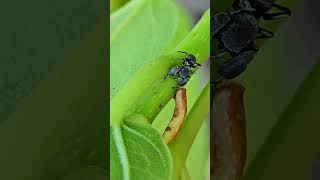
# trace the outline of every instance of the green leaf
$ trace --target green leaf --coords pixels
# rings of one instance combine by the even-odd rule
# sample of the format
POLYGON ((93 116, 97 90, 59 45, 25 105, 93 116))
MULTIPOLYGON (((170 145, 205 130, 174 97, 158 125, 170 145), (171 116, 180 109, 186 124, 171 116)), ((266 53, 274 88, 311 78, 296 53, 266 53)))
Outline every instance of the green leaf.
POLYGON ((106 97, 104 85, 105 80, 104 75, 105 70, 104 51, 105 47, 102 37, 104 33, 103 28, 99 31, 95 31, 90 39, 84 42, 85 46, 79 48, 75 55, 74 55, 53 72, 33 90, 31 95, 25 99, 11 116, 4 122, 0 126, 0 138, 1 142, 0 155, 0 166, 2 170, 0 174, 0 179, 23 180, 57 179, 67 171, 84 163, 101 164, 107 152, 103 152, 105 144, 105 137, 104 132, 107 127, 103 127, 104 117, 104 111, 99 118, 94 109, 106 106, 103 102, 106 97), (98 59, 96 61, 87 61, 92 58, 98 59))
POLYGON ((107 49, 105 43, 107 38, 106 31, 105 3, 94 2, 89 0, 69 1, 57 1, 43 0, 23 1, 16 2, 5 0, 0 8, 2 13, 0 17, 2 24, 0 31, 1 36, 0 49, 0 139, 1 143, 0 154, 0 179, 25 180, 59 179, 72 168, 88 163, 104 167, 106 155, 105 122, 105 102, 107 95, 105 89, 107 79, 106 66, 107 49), (104 109, 101 114, 95 110, 101 107, 104 109))
POLYGON ((171 54, 160 57, 147 64, 135 74, 117 94, 111 101, 111 124, 123 121, 124 117, 133 114, 143 114, 151 123, 162 108, 174 95, 175 91, 172 87, 178 87, 178 81, 173 78, 164 79, 170 69, 182 63, 176 59, 186 56, 177 50, 187 50, 197 58, 197 62, 201 64, 208 58, 210 50, 209 41, 209 19, 210 12, 208 9, 204 16, 188 35, 176 48, 171 54))
POLYGON ((110 13, 112 13, 120 8, 126 3, 130 0, 110 0, 110 4, 109 2, 110 8, 110 13))
POLYGON ((191 176, 189 175, 188 170, 186 167, 184 167, 181 174, 180 179, 181 180, 192 180, 191 176))
POLYGON ((111 15, 110 28, 110 52, 111 66, 110 70, 111 86, 111 98, 123 87, 130 77, 134 75, 136 71, 152 60, 153 60, 161 55, 174 38, 179 25, 179 12, 173 2, 169 0, 135 0, 129 2, 124 6, 113 14, 111 15))
POLYGON ((203 122, 202 126, 197 135, 190 149, 186 162, 186 166, 192 180, 201 179, 207 179, 209 175, 209 171, 210 165, 209 163, 210 159, 209 157, 210 153, 210 141, 209 118, 204 122, 203 122))
POLYGON ((130 120, 132 121, 125 121, 120 125, 115 124, 111 128, 110 156, 111 168, 110 167, 111 180, 127 180, 131 179, 134 180, 143 179, 166 180, 171 179, 172 171, 172 159, 168 148, 164 142, 160 133, 149 124, 135 119, 130 120))
POLYGON ((71 1, 55 1, 45 0, 19 1, 19 3, 8 0, 4 0, 0 10, 2 13, 0 20, 2 23, 0 31, 0 60, 0 124, 7 120, 10 115, 15 112, 17 107, 24 101, 24 99, 31 95, 34 89, 41 82, 45 80, 47 76, 67 60, 73 51, 78 48, 80 44, 87 40, 87 36, 91 36, 91 32, 97 28, 97 24, 105 21, 104 8, 101 8, 105 3, 93 3, 89 0, 80 0, 75 4, 71 1), (14 9, 17 11, 13 14, 11 10, 14 9))
POLYGON ((171 52, 177 45, 181 40, 183 40, 190 31, 191 29, 191 20, 190 20, 186 11, 179 3, 176 3, 177 11, 179 15, 178 26, 175 30, 175 32, 174 36, 170 41, 170 42, 166 47, 164 51, 164 53, 171 52))

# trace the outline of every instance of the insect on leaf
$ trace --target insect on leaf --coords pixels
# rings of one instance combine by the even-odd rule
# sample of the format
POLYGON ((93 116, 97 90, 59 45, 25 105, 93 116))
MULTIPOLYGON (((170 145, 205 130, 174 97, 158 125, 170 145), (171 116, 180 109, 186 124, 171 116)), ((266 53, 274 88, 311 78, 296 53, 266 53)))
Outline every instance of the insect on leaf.
POLYGON ((165 51, 167 46, 172 46, 171 41, 172 40, 176 41, 176 34, 179 24, 179 13, 174 3, 169 0, 134 0, 136 1, 131 1, 116 12, 111 15, 110 24, 110 57, 111 61, 110 64, 111 92, 110 94, 111 98, 120 90, 130 77, 145 64, 158 57, 165 51))

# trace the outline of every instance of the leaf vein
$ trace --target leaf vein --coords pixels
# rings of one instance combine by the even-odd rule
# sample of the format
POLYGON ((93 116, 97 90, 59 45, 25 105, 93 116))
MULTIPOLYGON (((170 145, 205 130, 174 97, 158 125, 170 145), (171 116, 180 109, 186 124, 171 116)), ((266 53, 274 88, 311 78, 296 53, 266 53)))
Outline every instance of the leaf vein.
POLYGON ((116 126, 114 126, 113 129, 113 134, 115 139, 115 143, 118 150, 120 161, 120 163, 123 169, 123 172, 124 180, 130 180, 130 168, 127 152, 126 154, 126 149, 125 147, 123 138, 120 127, 116 126))

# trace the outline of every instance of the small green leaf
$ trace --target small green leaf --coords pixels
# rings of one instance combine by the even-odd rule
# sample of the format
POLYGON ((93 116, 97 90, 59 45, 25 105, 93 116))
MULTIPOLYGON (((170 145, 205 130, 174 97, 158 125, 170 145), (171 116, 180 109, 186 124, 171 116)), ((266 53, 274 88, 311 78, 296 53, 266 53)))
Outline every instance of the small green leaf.
POLYGON ((138 179, 167 180, 171 179, 172 169, 172 161, 170 153, 159 132, 150 125, 139 120, 140 121, 125 121, 121 124, 115 124, 111 126, 110 159, 111 180, 134 180, 138 179))

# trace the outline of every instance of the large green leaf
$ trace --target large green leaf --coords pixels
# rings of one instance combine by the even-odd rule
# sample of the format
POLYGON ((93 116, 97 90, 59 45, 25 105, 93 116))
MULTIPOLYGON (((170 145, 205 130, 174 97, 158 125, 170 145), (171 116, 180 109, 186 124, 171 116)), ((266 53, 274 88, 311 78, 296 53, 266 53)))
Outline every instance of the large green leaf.
POLYGON ((163 53, 167 46, 170 46, 172 40, 178 41, 174 37, 178 34, 177 30, 179 26, 179 12, 174 3, 169 0, 133 0, 111 15, 110 30, 110 51, 111 67, 110 72, 111 82, 111 98, 122 88, 130 77, 134 75, 136 71, 152 60, 158 57, 163 53))
POLYGON ((104 111, 99 118, 100 112, 96 113, 96 108, 103 107, 105 110, 105 101, 106 97, 105 86, 105 46, 102 38, 104 33, 103 28, 98 31, 94 31, 91 37, 83 43, 86 44, 80 48, 60 66, 54 71, 32 91, 32 94, 24 100, 10 117, 0 125, 0 138, 1 142, 0 155, 0 166, 2 170, 0 174, 0 179, 23 180, 57 179, 69 170, 75 168, 83 163, 87 163, 102 164, 103 159, 107 153, 100 150, 105 150, 105 141, 104 111), (91 62, 91 58, 98 59, 91 62), (93 159, 101 159, 96 161, 92 162, 93 159), (93 156, 89 155, 93 152, 93 156))
POLYGON ((1 13, 0 20, 2 23, 0 31, 0 90, 0 123, 6 121, 10 115, 14 112, 19 104, 32 93, 33 88, 37 86, 39 82, 44 80, 50 72, 66 61, 66 57, 71 55, 69 53, 79 46, 91 31, 97 27, 97 22, 100 22, 105 12, 104 8, 100 7, 106 5, 103 3, 93 3, 88 0, 80 0, 75 3, 71 0, 63 1, 36 0, 28 1, 14 1, 4 0, 1 4, 0 9, 1 13))
POLYGON ((106 147, 104 119, 105 110, 97 112, 101 106, 105 109, 106 89, 106 47, 105 42, 107 38, 106 33, 105 4, 86 0, 72 1, 62 1, 35 0, 31 1, 3 1, 0 8, 2 13, 0 17, 2 24, 1 28, 0 57, 0 139, 1 143, 0 154, 0 179, 21 180, 27 180, 58 179, 70 170, 86 164, 103 165, 102 161, 106 158, 105 145, 106 147))
POLYGON ((125 121, 120 125, 113 125, 111 128, 110 160, 111 164, 110 172, 112 180, 121 180, 119 179, 128 180, 130 179, 135 180, 142 179, 165 180, 171 179, 172 169, 172 159, 168 148, 164 142, 160 133, 149 124, 145 122, 138 122, 134 121, 125 121))

